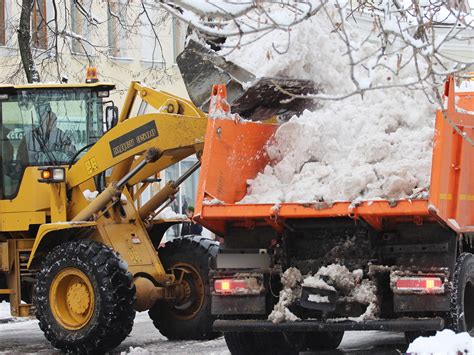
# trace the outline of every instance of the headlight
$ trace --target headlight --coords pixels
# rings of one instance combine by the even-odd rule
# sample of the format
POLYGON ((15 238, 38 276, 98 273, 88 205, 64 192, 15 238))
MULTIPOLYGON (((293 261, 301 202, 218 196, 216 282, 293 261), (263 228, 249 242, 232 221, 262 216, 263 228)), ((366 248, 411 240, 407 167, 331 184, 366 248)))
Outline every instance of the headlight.
POLYGON ((65 170, 62 168, 53 168, 52 171, 52 180, 56 182, 63 182, 65 179, 65 170))

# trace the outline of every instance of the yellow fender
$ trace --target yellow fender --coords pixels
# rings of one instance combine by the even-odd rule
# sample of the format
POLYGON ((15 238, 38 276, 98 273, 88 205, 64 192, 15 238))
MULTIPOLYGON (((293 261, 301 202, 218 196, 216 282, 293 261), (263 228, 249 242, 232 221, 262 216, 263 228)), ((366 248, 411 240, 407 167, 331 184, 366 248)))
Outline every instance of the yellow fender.
POLYGON ((68 229, 83 228, 87 228, 96 227, 97 223, 92 221, 86 222, 80 221, 82 222, 61 222, 45 224, 41 225, 37 233, 35 240, 29 259, 27 266, 29 268, 34 260, 36 253, 40 248, 43 244, 44 241, 49 240, 49 238, 54 238, 54 234, 53 232, 68 229))

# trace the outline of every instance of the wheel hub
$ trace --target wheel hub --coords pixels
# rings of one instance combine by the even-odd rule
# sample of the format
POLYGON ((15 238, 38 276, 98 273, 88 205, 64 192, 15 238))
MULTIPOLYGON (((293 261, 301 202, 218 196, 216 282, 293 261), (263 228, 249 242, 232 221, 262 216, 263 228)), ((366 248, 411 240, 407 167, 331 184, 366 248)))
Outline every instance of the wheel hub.
POLYGON ((183 283, 183 289, 184 293, 183 298, 185 300, 189 299, 191 296, 192 291, 189 282, 185 281, 183 283))
POLYGON ((93 315, 95 302, 94 289, 88 276, 83 272, 76 268, 70 267, 62 270, 56 275, 52 281, 49 293, 49 302, 52 313, 57 322, 66 329, 71 330, 77 330, 82 328, 87 325, 93 315))
POLYGON ((204 301, 204 282, 201 277, 199 272, 193 265, 183 262, 175 264, 171 269, 175 273, 177 269, 184 273, 177 276, 178 281, 181 277, 182 295, 184 296, 170 308, 177 319, 185 320, 193 318, 199 311, 203 305, 204 301))
POLYGON ((89 292, 84 284, 79 283, 75 283, 67 290, 67 303, 72 312, 79 315, 84 313, 88 308, 90 304, 90 296, 89 292))

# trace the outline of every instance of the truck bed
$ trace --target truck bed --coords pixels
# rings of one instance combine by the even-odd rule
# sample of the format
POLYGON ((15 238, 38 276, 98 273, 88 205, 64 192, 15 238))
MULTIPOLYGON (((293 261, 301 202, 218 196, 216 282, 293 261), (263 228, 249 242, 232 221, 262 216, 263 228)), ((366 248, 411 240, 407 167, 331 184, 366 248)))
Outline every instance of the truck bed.
POLYGON ((264 147, 270 142, 278 125, 246 121, 237 121, 222 119, 211 119, 208 124, 196 205, 196 219, 207 228, 218 234, 224 234, 230 224, 251 227, 264 224, 280 229, 288 219, 343 217, 363 220, 377 230, 385 223, 412 222, 418 224, 434 220, 447 226, 457 232, 474 232, 474 147, 455 130, 454 125, 464 136, 474 140, 474 115, 465 112, 474 112, 474 93, 454 93, 454 83, 450 81, 446 88, 447 106, 447 120, 442 111, 437 112, 436 118, 430 192, 429 199, 422 199, 390 201, 386 200, 364 201, 356 204, 349 202, 338 202, 331 204, 320 203, 242 204, 238 202, 247 194, 247 179, 253 179, 270 162, 264 147), (457 105, 465 111, 456 111, 454 96, 458 97, 457 105))

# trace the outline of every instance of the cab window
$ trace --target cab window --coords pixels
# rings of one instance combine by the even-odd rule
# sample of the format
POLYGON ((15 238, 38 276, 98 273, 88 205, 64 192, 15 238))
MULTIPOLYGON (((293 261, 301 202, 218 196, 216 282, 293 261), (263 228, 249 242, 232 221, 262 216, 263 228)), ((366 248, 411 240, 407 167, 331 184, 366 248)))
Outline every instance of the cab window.
POLYGON ((61 165, 68 164, 78 151, 87 145, 96 141, 102 134, 102 99, 97 97, 97 93, 89 89, 79 89, 75 88, 68 90, 49 90, 41 89, 19 90, 11 94, 3 95, 6 99, 0 100, 1 108, 1 125, 0 129, 2 166, 2 198, 11 198, 16 195, 21 177, 25 167, 33 165, 61 165))

